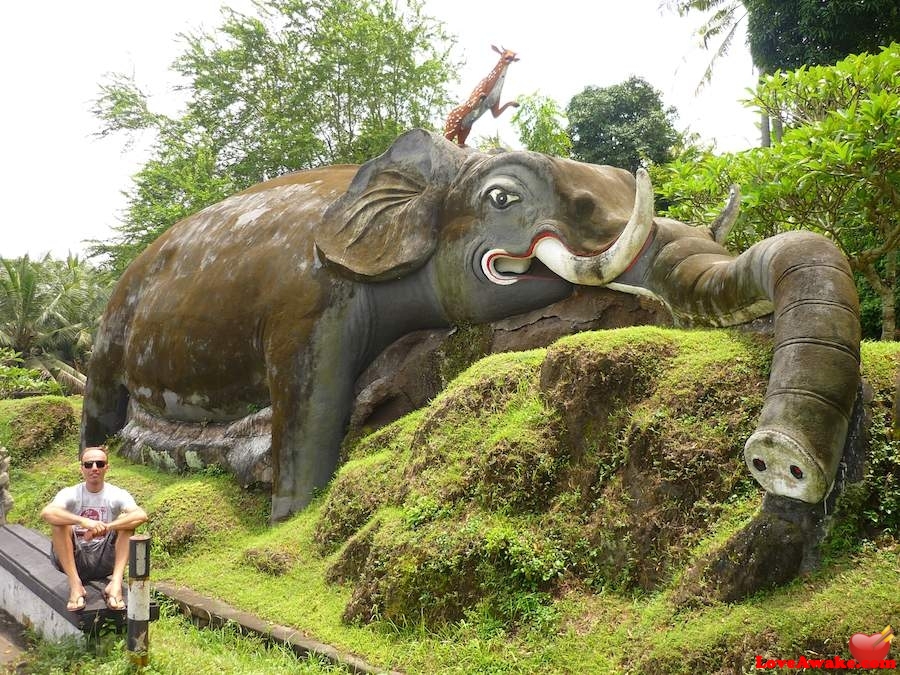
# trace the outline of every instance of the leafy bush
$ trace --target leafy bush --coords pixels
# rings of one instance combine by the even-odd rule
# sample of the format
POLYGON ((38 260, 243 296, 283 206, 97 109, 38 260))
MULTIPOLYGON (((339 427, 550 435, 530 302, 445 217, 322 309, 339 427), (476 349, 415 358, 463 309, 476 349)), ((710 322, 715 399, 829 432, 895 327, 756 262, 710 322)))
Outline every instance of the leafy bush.
POLYGON ((57 382, 43 378, 39 370, 22 367, 23 361, 21 355, 8 348, 0 347, 0 398, 10 398, 19 393, 60 394, 62 390, 57 382))

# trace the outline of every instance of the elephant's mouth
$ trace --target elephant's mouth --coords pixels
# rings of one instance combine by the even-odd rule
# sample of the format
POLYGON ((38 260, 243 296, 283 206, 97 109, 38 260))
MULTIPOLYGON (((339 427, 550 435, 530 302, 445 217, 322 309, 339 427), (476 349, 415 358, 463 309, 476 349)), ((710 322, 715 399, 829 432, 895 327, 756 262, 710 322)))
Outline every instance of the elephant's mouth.
POLYGON ((527 253, 515 254, 499 248, 489 250, 481 257, 481 268, 488 280, 497 285, 509 285, 532 276, 528 273, 532 265, 532 259, 536 258, 557 275, 572 283, 599 286, 605 286, 631 267, 651 240, 653 221, 653 195, 649 177, 644 169, 639 169, 636 175, 636 189, 635 204, 631 217, 619 236, 609 247, 583 255, 575 252, 563 243, 554 232, 543 232, 533 239, 527 253))
POLYGON ((523 280, 556 280, 562 276, 554 271, 554 258, 559 257, 546 252, 550 249, 546 244, 542 246, 540 242, 552 239, 555 243, 555 249, 570 250, 554 234, 544 233, 534 238, 526 253, 520 254, 514 254, 504 249, 496 248, 485 252, 481 259, 481 268, 487 279, 496 285, 510 285, 523 280), (543 260, 542 252, 550 260, 543 260))

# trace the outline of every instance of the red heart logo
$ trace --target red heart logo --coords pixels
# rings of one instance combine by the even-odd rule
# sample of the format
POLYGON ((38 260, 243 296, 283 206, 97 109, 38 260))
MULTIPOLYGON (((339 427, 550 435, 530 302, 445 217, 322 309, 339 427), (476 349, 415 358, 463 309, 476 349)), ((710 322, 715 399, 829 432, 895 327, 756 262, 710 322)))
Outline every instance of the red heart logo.
POLYGON ((849 648, 852 655, 857 661, 873 661, 885 659, 890 647, 890 641, 885 639, 886 636, 881 633, 875 633, 871 635, 867 635, 862 633, 856 633, 850 639, 849 644, 849 648))

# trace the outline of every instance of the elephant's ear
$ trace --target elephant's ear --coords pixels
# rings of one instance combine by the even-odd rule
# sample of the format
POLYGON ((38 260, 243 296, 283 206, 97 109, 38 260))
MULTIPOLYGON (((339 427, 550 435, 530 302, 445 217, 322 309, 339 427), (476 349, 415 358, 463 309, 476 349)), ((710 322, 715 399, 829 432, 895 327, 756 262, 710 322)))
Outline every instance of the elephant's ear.
POLYGON ((317 247, 327 262, 358 280, 377 281, 398 278, 424 264, 436 247, 438 222, 445 195, 468 152, 438 135, 418 129, 402 134, 385 153, 361 166, 345 194, 326 210, 322 229, 316 236, 317 247))

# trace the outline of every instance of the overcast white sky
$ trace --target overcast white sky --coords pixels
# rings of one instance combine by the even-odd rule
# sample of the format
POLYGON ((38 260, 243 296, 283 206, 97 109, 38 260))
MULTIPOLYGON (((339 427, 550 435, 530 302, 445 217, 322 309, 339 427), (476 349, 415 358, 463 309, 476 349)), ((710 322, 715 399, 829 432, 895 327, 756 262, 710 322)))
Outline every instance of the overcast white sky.
MULTIPOLYGON (((172 114, 174 76, 167 67, 182 50, 177 33, 218 26, 222 4, 250 11, 250 0, 85 0, 45 0, 41 2, 8 2, 0 13, 7 28, 0 43, 0 69, 4 103, 0 117, 0 187, 5 205, 0 222, 0 257, 84 252, 84 240, 109 238, 124 208, 122 193, 146 157, 140 145, 126 150, 124 138, 96 139, 97 123, 89 111, 105 72, 133 73, 140 87, 152 95, 151 105, 172 114)), ((536 91, 554 98, 563 106, 587 85, 608 86, 639 74, 662 92, 665 104, 678 108, 678 127, 693 130, 723 151, 738 150, 756 144, 755 114, 739 103, 755 80, 743 34, 737 37, 727 58, 718 63, 712 84, 694 94, 710 55, 700 47, 694 33, 700 17, 680 18, 659 8, 659 0, 631 0, 627 2, 568 0, 541 2, 514 0, 426 0, 426 12, 443 21, 458 40, 458 55, 467 61, 456 90, 461 101, 497 61, 491 43, 517 51, 522 59, 510 67, 503 93, 503 101, 536 91)), ((518 140, 508 125, 508 110, 499 124, 486 114, 474 127, 472 138, 498 132, 511 145, 518 140)))

